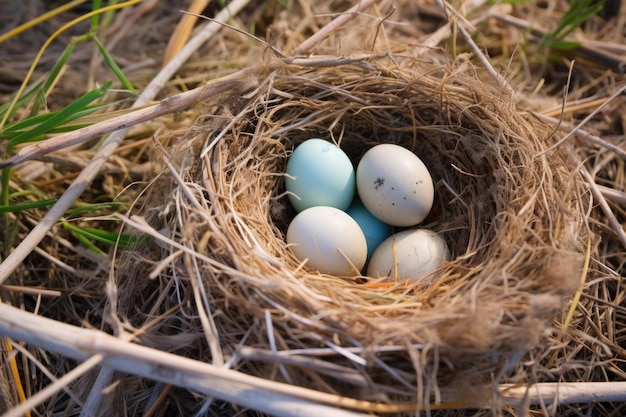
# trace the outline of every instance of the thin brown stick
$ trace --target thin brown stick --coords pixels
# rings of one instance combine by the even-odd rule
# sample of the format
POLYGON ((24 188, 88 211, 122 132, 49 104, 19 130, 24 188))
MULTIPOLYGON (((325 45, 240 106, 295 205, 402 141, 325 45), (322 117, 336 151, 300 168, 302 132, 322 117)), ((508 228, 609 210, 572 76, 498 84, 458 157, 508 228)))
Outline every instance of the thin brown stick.
POLYGON ((158 104, 115 117, 96 124, 54 137, 45 141, 24 147, 18 153, 12 157, 0 162, 0 169, 22 163, 65 148, 88 141, 106 134, 133 126, 155 118, 188 108, 199 101, 235 88, 239 88, 245 85, 245 74, 241 71, 224 78, 210 82, 206 85, 162 100, 158 104))
MULTIPOLYGON (((100 171, 108 158, 117 148, 123 140, 129 127, 123 125, 111 130, 116 130, 103 144, 90 163, 80 174, 56 203, 15 249, 0 265, 0 284, 4 282, 9 276, 38 244, 58 220, 91 183, 100 171)), ((193 38, 179 54, 163 68, 151 82, 133 105, 133 109, 142 107, 154 98, 167 82, 190 56, 208 39, 214 35, 222 27, 214 22, 209 22, 201 32, 193 38)), ((219 13, 215 20, 226 21, 248 4, 249 0, 235 0, 219 13)), ((175 106, 177 98, 171 98, 163 101, 167 107, 175 106)), ((5 161, 1 164, 4 167, 12 165, 5 161)), ((235 86, 228 83, 228 87, 224 91, 235 86)), ((232 74, 231 78, 240 74, 232 74)), ((219 91, 226 86, 222 85, 219 91)), ((196 94, 196 99, 200 97, 196 94)))
POLYGON ((166 384, 162 389, 155 401, 150 406, 143 416, 144 417, 152 417, 162 406, 162 404, 165 399, 173 386, 170 384, 166 384))
POLYGON ((484 67, 489 73, 500 85, 503 89, 506 94, 511 97, 514 95, 514 91, 505 78, 494 68, 489 59, 485 54, 478 46, 474 41, 472 37, 468 31, 464 28, 462 24, 458 24, 457 27, 461 34, 472 50, 475 56, 483 63, 484 67))
POLYGON ((620 191, 606 186, 598 185, 598 189, 605 198, 623 206, 626 207, 626 192, 620 191))
POLYGON ((569 132, 558 141, 544 151, 538 154, 537 156, 543 155, 554 150, 560 145, 575 134, 577 130, 578 130, 583 126, 590 120, 602 111, 607 105, 620 96, 626 92, 626 86, 623 86, 609 97, 599 106, 587 116, 579 123, 569 132))
POLYGON ((598 187, 593 178, 586 168, 582 167, 581 171, 590 188, 594 198, 607 218, 610 226, 614 232, 618 240, 626 250, 626 232, 612 210, 601 191, 598 187))
POLYGON ((0 285, 0 289, 5 291, 18 293, 27 294, 38 296, 47 296, 58 297, 62 295, 62 292, 59 291, 36 287, 21 286, 9 285, 0 285))
POLYGON ((111 336, 99 331, 79 328, 29 313, 5 304, 0 304, 0 334, 24 341, 78 360, 86 360, 91 368, 94 360, 100 361, 104 358, 103 364, 121 371, 184 387, 240 405, 279 416, 293 416, 293 409, 298 409, 301 416, 331 415, 341 417, 364 417, 360 413, 334 408, 347 401, 366 405, 370 402, 352 400, 299 387, 278 383, 198 361, 138 345, 111 336), (320 404, 321 400, 329 405, 320 404))
POLYGON ((615 382, 590 382, 568 383, 542 383, 526 386, 501 385, 500 390, 504 397, 504 402, 509 405, 519 405, 525 400, 532 404, 541 404, 548 405, 553 403, 566 404, 586 403, 598 401, 605 402, 622 402, 626 400, 626 382, 617 381, 615 382))
MULTIPOLYGON (((4 282, 17 266, 32 250, 58 220, 77 197, 82 193, 82 189, 91 183, 92 178, 104 163, 108 152, 113 152, 117 143, 101 148, 92 161, 100 161, 99 165, 83 170, 73 184, 44 217, 6 259, 0 265, 0 284, 4 282)), ((155 117, 158 113, 167 114, 173 111, 187 107, 198 100, 242 86, 241 81, 236 80, 231 76, 228 80, 214 83, 210 86, 190 91, 163 101, 155 108, 146 109, 130 115, 121 116, 113 123, 105 122, 76 131, 76 133, 68 138, 83 141, 98 136, 109 131, 120 129, 126 129, 130 126, 155 117), (119 118, 127 118, 127 124, 121 126, 119 118)), ((3 166, 9 166, 51 151, 68 146, 67 135, 61 140, 33 145, 10 160, 4 161, 3 166)), ((238 73, 236 77, 242 75, 238 73)))
MULTIPOLYGON (((0 304, 0 334, 79 360, 86 360, 89 368, 99 361, 118 370, 181 386, 244 406, 281 416, 291 416, 295 406, 301 411, 301 416, 316 416, 326 414, 336 416, 355 417, 364 415, 339 408, 343 407, 381 412, 408 411, 411 404, 388 405, 356 400, 271 381, 143 346, 119 339, 96 330, 80 328, 35 315, 5 304, 0 304)), ((555 402, 562 404, 586 403, 590 401, 626 401, 626 382, 615 381, 603 383, 541 383, 528 386, 501 385, 497 388, 503 396, 500 402, 504 405, 518 405, 527 400, 532 404, 549 404, 555 402)), ((477 408, 490 407, 490 404, 473 404, 477 408)), ((432 409, 441 408, 433 404, 432 409)), ((66 381, 63 377, 58 382, 66 381)))
POLYGON ((340 15, 309 38, 300 45, 293 51, 293 55, 298 56, 302 56, 311 54, 313 49, 317 47, 319 44, 361 12, 377 2, 377 0, 365 0, 357 2, 359 3, 340 15))
POLYGON ((507 81, 493 66, 490 60, 474 41, 469 31, 473 33, 475 29, 474 25, 470 22, 461 14, 444 0, 439 0, 436 2, 448 18, 449 22, 457 29, 458 29, 465 41, 467 42, 475 56, 479 59, 487 71, 500 85, 505 90, 503 91, 512 98, 514 94, 514 91, 507 81))
MULTIPOLYGON (((622 57, 615 55, 614 51, 619 51, 624 48, 620 45, 614 45, 584 40, 580 45, 573 49, 573 52, 580 57, 588 59, 622 74, 626 71, 626 62, 622 57), (598 48, 602 45, 604 47, 604 51, 598 48)), ((525 31, 538 38, 543 38, 548 32, 535 27, 529 22, 511 15, 504 15, 492 12, 489 16, 506 24, 525 31)))
POLYGON ((626 160, 626 150, 623 149, 599 137, 591 134, 581 128, 578 128, 573 124, 548 116, 538 113, 533 113, 534 116, 541 120, 555 125, 559 130, 567 130, 571 132, 575 135, 583 139, 587 140, 608 150, 613 152, 621 158, 626 160))

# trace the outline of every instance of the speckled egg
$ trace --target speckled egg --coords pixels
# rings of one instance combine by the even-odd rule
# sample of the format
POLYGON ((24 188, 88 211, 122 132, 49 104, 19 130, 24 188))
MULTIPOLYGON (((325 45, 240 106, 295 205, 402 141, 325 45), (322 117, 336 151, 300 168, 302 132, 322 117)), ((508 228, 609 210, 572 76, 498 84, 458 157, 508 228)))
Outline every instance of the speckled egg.
POLYGON ((432 208, 434 196, 434 188, 432 178, 425 164, 410 150, 394 144, 382 144, 369 149, 363 156, 359 162, 356 173, 356 186, 361 200, 369 212, 387 224, 398 226, 413 226, 423 221, 427 216, 432 208))

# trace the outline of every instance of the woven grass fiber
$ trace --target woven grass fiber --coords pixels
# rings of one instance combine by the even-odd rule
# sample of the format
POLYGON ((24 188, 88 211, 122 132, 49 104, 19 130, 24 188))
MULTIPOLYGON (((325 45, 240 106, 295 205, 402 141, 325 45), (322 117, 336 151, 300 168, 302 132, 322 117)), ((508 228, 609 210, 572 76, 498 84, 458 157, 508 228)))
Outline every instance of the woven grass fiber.
MULTIPOLYGON (((353 59, 302 60, 298 63, 271 60, 249 73, 258 81, 257 87, 199 105, 207 112, 168 150, 176 177, 166 172, 152 190, 153 201, 143 213, 156 228, 194 251, 172 257, 168 267, 160 269, 162 279, 175 279, 187 291, 184 300, 195 296, 207 310, 204 328, 209 348, 194 350, 200 359, 219 363, 231 357, 240 371, 355 398, 393 404, 409 402, 425 408, 448 388, 463 398, 470 398, 471 385, 490 383, 515 366, 524 353, 536 346, 580 281, 589 233, 587 224, 590 196, 574 159, 564 146, 545 152, 559 138, 548 125, 515 107, 513 97, 464 57, 445 65, 435 65, 407 57, 393 60, 380 54, 353 59), (429 217, 420 225, 442 234, 453 255, 430 285, 382 282, 368 277, 340 278, 310 270, 293 256, 285 242, 286 228, 295 214, 286 198, 283 175, 288 156, 300 142, 317 136, 337 143, 355 163, 368 148, 381 143, 395 143, 413 151, 429 167, 435 186, 435 204, 429 217)), ((131 282, 120 284, 120 305, 133 294, 123 288, 142 288, 131 282)), ((143 253, 146 259, 161 260, 172 252, 167 249, 160 253, 143 253)), ((138 268, 136 257, 126 268, 138 268)), ((137 274, 119 273, 127 279, 137 274)))

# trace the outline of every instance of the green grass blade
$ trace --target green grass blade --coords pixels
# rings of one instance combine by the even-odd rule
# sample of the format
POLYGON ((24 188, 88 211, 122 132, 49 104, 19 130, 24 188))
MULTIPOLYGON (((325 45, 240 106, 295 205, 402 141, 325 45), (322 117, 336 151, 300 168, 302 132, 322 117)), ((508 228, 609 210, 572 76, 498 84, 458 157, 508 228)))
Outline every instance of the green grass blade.
POLYGON ((49 91, 52 86, 56 81, 60 75, 61 71, 66 64, 74 50, 78 42, 75 40, 69 43, 61 55, 56 61, 54 66, 46 78, 43 87, 44 93, 47 95, 49 91))
MULTIPOLYGON (((91 19, 91 32, 95 33, 98 30, 99 26, 100 15, 99 14, 95 14, 91 19)), ((95 11, 101 8, 101 0, 93 0, 93 5, 92 10, 95 11)))
POLYGON ((119 67, 113 58, 108 52, 105 47, 98 38, 94 36, 94 40, 103 56, 109 66, 113 71, 124 87, 134 95, 137 94, 135 89, 132 85, 128 79, 119 67))
POLYGON ((602 0, 596 3, 592 3, 592 0, 574 0, 569 10, 563 16, 555 30, 545 35, 541 41, 541 45, 556 49, 565 50, 572 49, 578 46, 573 44, 572 41, 566 41, 565 39, 568 35, 602 10, 605 0, 602 0))
POLYGON ((101 87, 91 90, 65 107, 43 122, 26 131, 9 141, 9 149, 23 143, 35 141, 39 139, 53 129, 65 123, 73 117, 78 112, 82 111, 95 100, 103 96, 113 83, 109 82, 101 87))
POLYGON ((67 213, 66 218, 71 219, 76 218, 86 213, 93 213, 101 211, 109 212, 116 211, 120 209, 120 207, 124 207, 124 203, 108 201, 110 202, 96 203, 83 203, 79 205, 74 206, 71 211, 67 213))
POLYGON ((0 182, 1 180, 0 187, 0 204, 4 206, 9 206, 9 186, 11 171, 11 167, 7 167, 2 169, 1 177, 0 182))
POLYGON ((83 246, 89 250, 103 256, 106 256, 106 252, 105 252, 92 243, 87 236, 86 237, 82 229, 83 228, 78 227, 64 221, 63 225, 83 246))
POLYGON ((127 234, 88 227, 81 227, 75 226, 68 222, 64 222, 64 227, 71 231, 74 236, 81 237, 81 242, 86 241, 90 242, 95 241, 113 246, 117 245, 122 247, 129 248, 135 247, 140 241, 144 241, 147 239, 141 239, 138 237, 127 234))
MULTIPOLYGON (((30 117, 28 119, 16 122, 6 126, 3 132, 3 135, 22 133, 22 132, 44 122, 58 113, 59 112, 52 112, 30 117)), ((78 111, 66 119, 66 123, 79 119, 90 114, 106 105, 107 104, 97 104, 86 106, 84 110, 78 111)))
POLYGON ((572 8, 566 13, 561 22, 554 35, 558 39, 562 39, 568 35, 574 30, 582 25, 585 21, 594 16, 603 8, 603 2, 590 5, 590 0, 581 0, 575 2, 572 8))
POLYGON ((119 234, 99 229, 86 227, 82 227, 73 229, 86 238, 111 245, 115 245, 119 234))
POLYGON ((123 247, 129 247, 137 242, 138 238, 137 237, 126 234, 114 232, 93 228, 81 228, 85 236, 94 240, 112 245, 119 245, 123 247))
POLYGON ((568 50, 572 50, 580 46, 581 44, 580 42, 574 41, 569 41, 561 40, 563 41, 556 40, 552 42, 551 41, 550 46, 551 48, 557 50, 564 51, 568 50))
MULTIPOLYGON (((7 126, 1 136, 2 138, 11 140, 17 137, 21 134, 28 132, 28 129, 32 129, 36 126, 55 116, 57 112, 53 112, 35 116, 19 122, 17 122, 7 126)), ((96 104, 98 105, 88 106, 85 110, 79 111, 67 118, 62 126, 49 129, 46 133, 60 133, 75 130, 89 125, 92 123, 81 123, 69 124, 72 122, 88 115, 103 107, 106 104, 96 104)))
MULTIPOLYGON (((115 11, 111 10, 103 14, 101 20, 101 27, 105 27, 108 28, 111 24, 112 23, 115 11)), ((119 0, 109 0, 107 3, 107 7, 110 7, 115 5, 119 3, 119 0)))
MULTIPOLYGON (((0 213, 0 228, 2 229, 3 249, 2 257, 6 257, 9 251, 16 233, 17 222, 11 222, 7 213, 0 213)), ((9 186, 11 171, 11 167, 2 168, 0 179, 1 184, 0 187, 0 204, 3 206, 9 206, 9 186)))
POLYGON ((33 107, 30 112, 30 115, 33 116, 37 114, 41 108, 45 106, 47 96, 52 86, 56 81, 60 75, 61 71, 69 59, 77 43, 75 40, 69 43, 61 55, 57 60, 54 66, 46 78, 41 89, 38 93, 37 98, 33 105, 33 107))
POLYGON ((57 202, 58 198, 50 198, 52 199, 47 199, 36 201, 20 203, 8 205, 4 205, 0 206, 0 213, 19 212, 28 210, 33 209, 47 207, 51 206, 57 202))

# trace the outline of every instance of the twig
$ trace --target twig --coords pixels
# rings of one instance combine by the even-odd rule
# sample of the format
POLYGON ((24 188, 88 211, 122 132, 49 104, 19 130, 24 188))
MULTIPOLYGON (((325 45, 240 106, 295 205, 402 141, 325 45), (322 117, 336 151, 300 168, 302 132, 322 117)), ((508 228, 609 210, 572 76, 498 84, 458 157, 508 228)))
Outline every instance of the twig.
POLYGON ((575 134, 575 132, 579 129, 599 113, 611 102, 618 97, 626 92, 626 86, 623 86, 613 94, 609 97, 599 106, 587 116, 577 125, 569 132, 558 141, 544 151, 538 154, 537 156, 543 155, 555 149, 564 142, 575 134))
MULTIPOLYGON (((619 51, 621 46, 595 42, 585 40, 572 50, 574 54, 591 60, 617 72, 623 74, 626 70, 626 62, 621 56, 611 53, 616 50, 619 51), (604 46, 605 52, 599 49, 600 45, 604 46)), ((488 16, 519 29, 523 30, 540 39, 545 37, 547 32, 532 26, 530 22, 510 15, 505 15, 493 13, 488 16)))
POLYGON ((93 417, 97 416, 100 405, 104 396, 104 390, 109 385, 112 378, 114 370, 110 367, 105 366, 101 368, 95 381, 91 387, 89 395, 82 408, 79 417, 93 417))
POLYGON ((594 198, 599 204, 601 209, 607 218, 610 226, 615 233, 618 240, 626 250, 626 231, 625 231, 598 187, 588 170, 584 166, 581 169, 582 174, 589 185, 594 198))
POLYGON ((593 135, 582 129, 570 123, 548 116, 538 113, 531 113, 537 118, 549 123, 556 125, 559 129, 568 130, 577 136, 610 150, 623 159, 626 160, 626 150, 623 149, 597 136, 593 135))
POLYGON ((198 311, 198 316, 202 326, 206 341, 211 353, 212 363, 217 366, 224 366, 224 357, 221 346, 219 342, 219 333, 213 319, 214 314, 209 309, 211 305, 205 305, 204 300, 207 298, 200 296, 204 289, 202 278, 200 273, 201 269, 198 265, 198 258, 186 255, 186 265, 193 265, 193 269, 189 266, 191 280, 193 295, 196 307, 198 311))
MULTIPOLYGON (((118 126, 119 130, 110 135, 87 166, 43 218, 14 250, 0 265, 0 284, 4 282, 17 267, 39 243, 58 220, 91 183, 100 171, 108 158, 115 150, 125 137, 128 126, 118 126)), ((182 65, 196 50, 216 33, 222 26, 215 22, 209 22, 180 52, 177 56, 164 67, 149 84, 133 105, 133 108, 141 107, 152 100, 182 65)), ((250 0, 234 0, 216 16, 216 20, 226 21, 246 6, 250 0)), ((165 104, 172 104, 171 99, 165 99, 165 104)), ((234 87, 228 83, 229 88, 234 87)), ((174 103, 178 99, 174 98, 174 103)))
POLYGON ((622 191, 616 190, 612 188, 600 185, 597 185, 598 189, 605 198, 623 206, 626 207, 626 192, 622 191))
POLYGON ((461 24, 457 24, 457 28, 458 28, 461 34, 479 60, 483 63, 484 67, 489 73, 501 86, 509 97, 514 97, 514 91, 507 81, 492 65, 489 59, 473 40, 471 35, 467 31, 461 24))
MULTIPOLYGON (((337 408, 333 405, 340 407, 348 400, 357 403, 365 403, 286 384, 266 380, 199 361, 131 343, 96 330, 80 328, 29 313, 5 304, 0 304, 0 334, 18 340, 85 362, 80 368, 93 366, 95 361, 104 358, 102 364, 117 370, 185 388, 273 415, 289 417, 294 415, 316 417, 322 415, 330 415, 340 417, 365 417, 362 414, 337 408)), ((66 381, 75 375, 73 371, 57 381, 66 381)))
MULTIPOLYGON (((21 403, 4 414, 2 417, 20 417, 44 401, 55 393, 67 387, 71 382, 92 369, 102 361, 102 356, 97 354, 90 357, 84 362, 73 369, 54 382, 44 388, 30 397, 26 401, 21 403)), ((14 310, 21 311, 17 309, 10 307, 14 310)))
POLYGON ((74 131, 59 135, 47 140, 26 146, 12 157, 0 162, 0 169, 19 164, 68 147, 85 142, 111 132, 124 130, 130 127, 155 118, 188 108, 199 101, 234 88, 243 87, 244 83, 244 73, 241 71, 220 79, 212 81, 198 88, 166 98, 155 105, 133 111, 74 131))
POLYGON ((473 32, 475 28, 472 23, 468 21, 465 17, 452 7, 444 0, 437 0, 435 3, 440 7, 445 15, 448 22, 458 29, 474 54, 482 63, 487 72, 499 83, 504 90, 506 94, 512 97, 514 96, 514 91, 505 78, 495 69, 486 55, 473 40, 471 34, 467 31, 466 26, 473 32), (453 19, 449 18, 451 14, 455 18, 453 19))
POLYGON ((43 296, 60 297, 63 293, 60 291, 52 290, 36 287, 23 286, 11 285, 0 285, 0 290, 11 292, 27 294, 38 296, 43 296))
POLYGON ((354 6, 337 17, 306 40, 293 51, 293 55, 298 56, 302 56, 309 55, 313 49, 317 47, 320 43, 356 16, 361 12, 377 2, 377 0, 361 0, 354 6))
MULTIPOLYGON (((362 414, 344 409, 365 410, 373 412, 406 412, 417 406, 413 403, 399 404, 381 404, 347 398, 252 376, 199 361, 150 348, 116 338, 97 330, 80 328, 36 315, 5 304, 0 304, 0 334, 80 361, 88 361, 79 367, 84 371, 102 359, 102 364, 117 370, 185 388, 273 415, 290 417, 296 414, 303 417, 325 415, 341 417, 365 417, 362 414)), ((497 389, 502 394, 499 404, 515 406, 527 401, 531 404, 564 404, 587 403, 591 401, 626 401, 626 381, 607 382, 559 383, 541 383, 528 386, 500 385, 497 389)), ((470 404, 464 401, 454 404, 476 408, 490 408, 492 403, 470 404)), ((66 381, 76 376, 73 370, 57 381, 66 381)), ((447 404, 432 404, 430 410, 440 408, 447 404)), ((485 390, 491 391, 491 387, 486 385, 485 390)))
POLYGON ((504 403, 510 405, 519 405, 521 401, 526 400, 532 404, 542 404, 546 405, 554 403, 565 404, 587 403, 596 401, 607 402, 621 402, 626 401, 626 382, 622 381, 615 381, 613 382, 590 382, 568 383, 540 383, 529 386, 500 385, 500 391, 504 396, 504 403))

